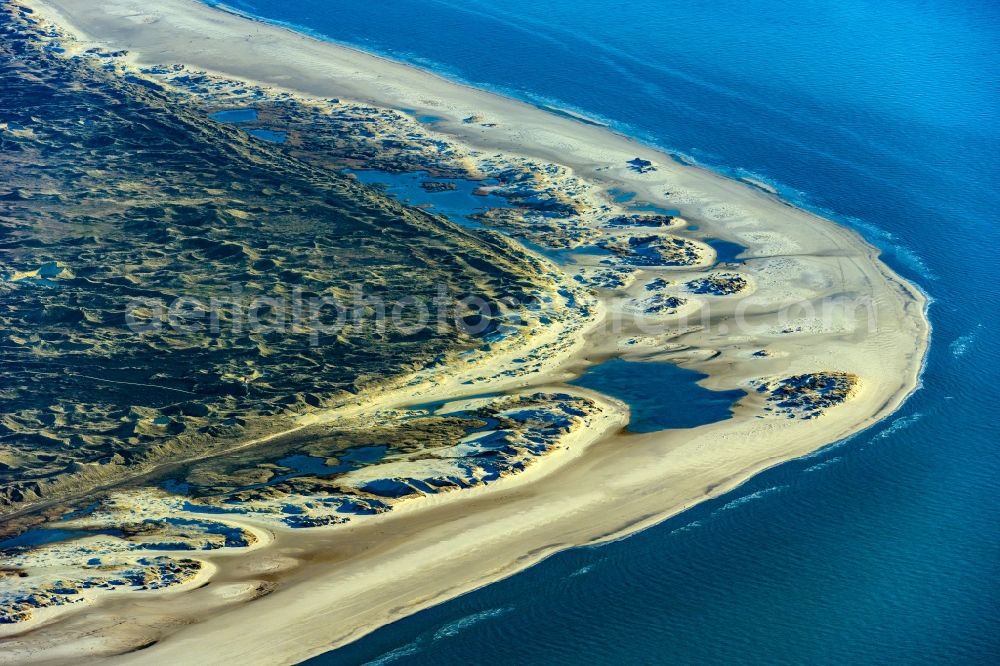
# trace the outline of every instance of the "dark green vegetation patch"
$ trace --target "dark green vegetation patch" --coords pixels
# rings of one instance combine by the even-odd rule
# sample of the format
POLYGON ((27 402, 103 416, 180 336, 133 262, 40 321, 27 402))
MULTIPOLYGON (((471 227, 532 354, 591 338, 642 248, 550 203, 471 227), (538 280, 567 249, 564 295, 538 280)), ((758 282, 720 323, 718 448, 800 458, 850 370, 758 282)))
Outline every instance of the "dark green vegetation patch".
MULTIPOLYGON (((261 325, 238 324, 224 307, 214 328, 203 306, 212 300, 270 298, 286 303, 330 297, 345 302, 360 285, 367 297, 391 304, 407 297, 430 301, 443 289, 452 297, 474 295, 495 303, 511 297, 523 302, 534 289, 538 266, 498 235, 472 235, 440 217, 402 205, 337 173, 345 164, 302 158, 295 149, 254 139, 238 129, 208 120, 206 110, 135 77, 120 77, 101 68, 99 58, 63 58, 41 48, 30 19, 8 5, 0 15, 0 193, 0 505, 10 512, 27 503, 87 493, 175 459, 205 454, 288 425, 288 417, 423 366, 475 343, 452 323, 418 330, 349 324, 333 330, 335 312, 327 307, 316 320, 291 324, 291 312, 266 303, 254 313, 261 325), (158 322, 154 303, 173 304, 186 296, 176 311, 188 332, 161 325, 141 333, 128 325, 158 322)), ((410 323, 416 309, 403 312, 403 323, 410 323)))

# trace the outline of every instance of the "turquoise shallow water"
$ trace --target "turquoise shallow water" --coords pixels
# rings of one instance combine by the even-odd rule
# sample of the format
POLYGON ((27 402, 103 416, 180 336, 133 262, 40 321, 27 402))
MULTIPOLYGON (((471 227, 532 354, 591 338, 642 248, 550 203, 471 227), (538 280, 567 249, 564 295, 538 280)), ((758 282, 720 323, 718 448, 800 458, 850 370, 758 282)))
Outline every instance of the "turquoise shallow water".
POLYGON ((773 185, 788 199, 856 227, 885 252, 886 261, 929 292, 934 336, 922 387, 894 418, 808 459, 793 461, 760 475, 737 491, 618 543, 564 552, 519 575, 383 628, 352 645, 316 659, 316 664, 391 663, 669 663, 673 664, 1000 663, 1000 525, 997 509, 1000 438, 995 420, 1000 362, 992 336, 997 326, 997 183, 1000 178, 1000 4, 974 0, 807 0, 793 5, 767 0, 719 0, 715 2, 559 0, 462 1, 254 0, 235 4, 246 10, 533 101, 588 113, 620 130, 732 175, 749 175, 773 185))

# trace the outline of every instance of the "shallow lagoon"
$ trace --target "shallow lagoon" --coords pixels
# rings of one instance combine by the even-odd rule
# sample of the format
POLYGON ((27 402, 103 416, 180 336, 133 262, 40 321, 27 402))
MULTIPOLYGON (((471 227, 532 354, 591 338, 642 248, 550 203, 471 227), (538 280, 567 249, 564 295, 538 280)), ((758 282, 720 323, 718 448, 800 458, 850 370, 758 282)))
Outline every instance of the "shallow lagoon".
POLYGON ((731 406, 746 394, 741 390, 719 391, 710 390, 696 384, 707 375, 666 362, 637 362, 613 359, 591 367, 583 375, 569 383, 614 397, 628 403, 631 413, 628 430, 635 433, 652 432, 668 429, 691 428, 731 418, 731 406))
POLYGON ((495 194, 478 195, 474 193, 478 188, 497 184, 494 180, 478 181, 431 177, 427 172, 397 173, 375 170, 349 170, 361 183, 382 186, 386 193, 407 204, 430 207, 433 211, 443 214, 456 223, 469 228, 482 228, 482 225, 467 217, 488 208, 510 207, 505 198, 495 194), (453 184, 456 189, 436 191, 427 191, 420 185, 425 182, 444 183, 453 184))
POLYGON ((218 122, 227 123, 234 123, 251 122, 257 120, 257 110, 249 108, 224 110, 209 114, 210 119, 218 122))
POLYGON ((115 529, 102 529, 88 530, 40 527, 31 529, 16 536, 0 541, 0 553, 15 551, 22 548, 31 548, 49 544, 70 541, 86 537, 100 535, 123 536, 122 531, 115 529))
POLYGON ((728 241, 716 239, 709 239, 704 241, 713 248, 717 252, 716 264, 735 263, 743 263, 743 259, 738 258, 746 249, 744 246, 728 241))
POLYGON ((282 144, 286 141, 288 135, 284 132, 258 128, 247 130, 247 133, 255 137, 265 141, 282 144))

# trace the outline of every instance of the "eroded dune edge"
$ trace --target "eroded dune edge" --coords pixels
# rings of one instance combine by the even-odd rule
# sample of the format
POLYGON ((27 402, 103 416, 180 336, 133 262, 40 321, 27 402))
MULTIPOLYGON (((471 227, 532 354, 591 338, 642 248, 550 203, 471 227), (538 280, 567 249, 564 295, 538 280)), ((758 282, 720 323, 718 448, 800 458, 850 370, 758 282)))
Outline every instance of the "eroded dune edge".
MULTIPOLYGON (((924 296, 878 260, 878 252, 854 232, 784 203, 765 190, 686 165, 606 129, 438 78, 425 72, 185 0, 33 1, 3 7, 5 155, 3 272, 5 391, 0 487, 6 543, 0 588, 0 660, 20 663, 106 657, 293 662, 352 640, 392 620, 524 568, 560 549, 628 534, 731 489, 756 472, 853 434, 893 412, 916 386, 928 336, 924 296), (658 414, 631 414, 623 401, 563 382, 610 359, 652 364, 671 362, 704 374, 703 387, 736 395, 730 419, 683 429, 638 428, 658 414), (186 324, 213 321, 203 307, 220 296, 269 299, 252 323, 223 308, 213 328, 134 327, 157 321, 156 304, 188 299, 177 311, 186 324), (384 328, 372 324, 377 304, 435 300, 450 304, 447 317, 420 328, 414 306, 384 328), (451 219, 395 201, 371 181, 409 187, 458 211, 451 219), (333 307, 297 319, 281 306, 323 297, 357 305, 342 323, 333 307), (463 298, 490 305, 487 315, 463 298), (352 301, 360 284, 369 300, 352 301)), ((651 386, 657 365, 628 365, 651 386)))

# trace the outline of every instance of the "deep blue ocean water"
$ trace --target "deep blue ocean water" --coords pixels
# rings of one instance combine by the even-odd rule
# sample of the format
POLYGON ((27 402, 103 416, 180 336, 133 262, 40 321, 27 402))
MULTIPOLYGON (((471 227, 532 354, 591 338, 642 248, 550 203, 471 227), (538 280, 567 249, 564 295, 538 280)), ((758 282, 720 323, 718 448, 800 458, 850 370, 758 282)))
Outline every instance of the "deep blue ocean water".
POLYGON ((933 341, 921 388, 892 419, 816 455, 771 469, 728 495, 620 542, 564 552, 523 573, 395 623, 314 663, 658 663, 685 664, 1000 663, 1000 431, 997 421, 999 355, 994 341, 1000 301, 997 222, 1000 200, 1000 3, 978 0, 804 0, 793 4, 766 0, 666 1, 388 0, 251 0, 236 7, 528 100, 583 112, 631 135, 732 175, 749 175, 776 186, 785 198, 852 225, 885 251, 885 260, 932 295, 933 341))

